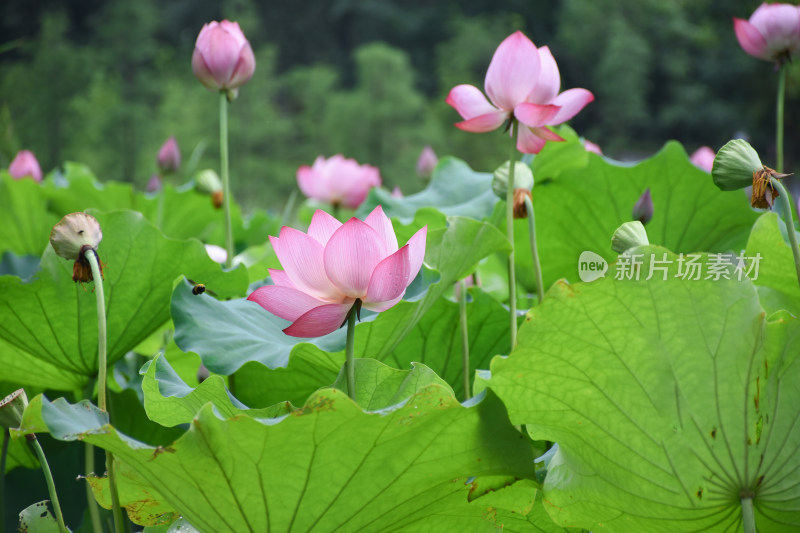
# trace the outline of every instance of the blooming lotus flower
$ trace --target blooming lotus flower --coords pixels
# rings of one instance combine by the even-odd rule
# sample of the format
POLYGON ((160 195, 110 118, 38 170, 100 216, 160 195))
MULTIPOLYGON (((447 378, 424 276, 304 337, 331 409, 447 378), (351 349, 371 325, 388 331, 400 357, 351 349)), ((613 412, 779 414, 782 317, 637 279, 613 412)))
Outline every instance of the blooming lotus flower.
POLYGON ((425 179, 429 179, 438 163, 438 159, 433 149, 427 144, 422 150, 416 164, 416 170, 418 174, 425 179))
POLYGON ((777 61, 781 63, 800 51, 800 7, 788 4, 774 3, 762 3, 754 12, 748 21, 743 19, 734 18, 734 28, 738 41, 745 52, 755 57, 769 61, 777 61))
POLYGON ((8 169, 11 176, 16 179, 20 179, 29 177, 38 182, 42 181, 42 172, 38 162, 33 153, 28 150, 22 150, 16 154, 8 169))
POLYGON ((328 159, 319 156, 311 167, 301 166, 297 172, 297 180, 300 189, 307 197, 336 206, 340 205, 354 210, 365 200, 370 188, 381 185, 379 170, 375 167, 368 165, 360 165, 353 159, 346 159, 340 153, 328 159))
POLYGON ((690 158, 691 163, 703 170, 710 173, 716 156, 714 150, 707 146, 702 146, 693 153, 690 158))
POLYGON ((476 86, 458 85, 451 90, 446 100, 465 120, 454 125, 462 130, 472 132, 486 132, 495 130, 512 118, 519 122, 519 134, 516 148, 524 153, 538 153, 547 141, 564 141, 561 137, 545 127, 560 124, 570 119, 595 98, 587 89, 571 89, 560 94, 560 75, 556 62, 547 46, 538 49, 525 35, 518 31, 506 38, 497 48, 487 71, 484 85, 489 102, 476 86))
POLYGON ((175 136, 168 138, 161 147, 158 153, 157 159, 157 163, 160 170, 165 173, 175 172, 179 168, 181 161, 180 151, 175 136))
POLYGON ((255 58, 251 47, 237 23, 224 20, 220 22, 213 21, 204 25, 198 36, 192 58, 192 67, 195 75, 201 83, 210 89, 225 91, 234 91, 239 87, 251 79, 255 69, 255 58))
POLYGON ((322 210, 317 210, 313 216, 307 234, 290 227, 282 227, 279 237, 270 237, 270 241, 284 270, 269 270, 274 285, 264 286, 254 292, 247 298, 274 314, 293 323, 283 331, 289 335, 299 337, 315 337, 330 333, 342 326, 349 312, 358 301, 365 308, 378 312, 387 310, 400 301, 407 287, 419 272, 424 257, 427 231, 427 225, 416 232, 403 247, 399 248, 391 222, 378 205, 364 221, 354 218, 343 224, 322 210))

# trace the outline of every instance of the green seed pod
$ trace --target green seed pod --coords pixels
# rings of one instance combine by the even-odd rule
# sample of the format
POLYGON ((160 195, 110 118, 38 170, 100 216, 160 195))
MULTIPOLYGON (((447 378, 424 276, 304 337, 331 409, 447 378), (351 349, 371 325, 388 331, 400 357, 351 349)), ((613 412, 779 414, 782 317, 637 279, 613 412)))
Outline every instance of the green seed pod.
POLYGON ((627 222, 621 225, 614 233, 611 240, 611 247, 615 252, 622 253, 631 248, 649 244, 649 241, 643 224, 638 221, 627 222))
MULTIPOLYGON (((534 178, 531 168, 527 165, 521 162, 515 162, 514 189, 523 189, 531 191, 534 185, 534 178)), ((508 161, 494 171, 492 185, 492 189, 497 196, 502 199, 506 199, 510 165, 508 161)))
POLYGON ((752 185, 754 172, 760 170, 763 166, 757 153, 750 144, 741 139, 735 139, 730 141, 719 150, 714 160, 711 173, 715 184, 722 190, 733 190, 742 189, 752 185))

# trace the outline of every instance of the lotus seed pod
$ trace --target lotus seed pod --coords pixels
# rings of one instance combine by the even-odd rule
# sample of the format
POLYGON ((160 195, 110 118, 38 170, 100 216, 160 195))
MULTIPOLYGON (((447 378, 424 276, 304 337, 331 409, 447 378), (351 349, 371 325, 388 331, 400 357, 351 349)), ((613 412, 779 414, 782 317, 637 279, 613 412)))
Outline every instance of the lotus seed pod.
POLYGON ((622 253, 631 248, 649 244, 647 234, 643 224, 638 221, 627 222, 621 225, 614 233, 611 240, 611 247, 615 252, 622 253))
MULTIPOLYGON (((515 162, 514 189, 525 189, 531 191, 534 185, 534 178, 531 168, 527 165, 521 162, 515 162)), ((501 199, 505 199, 507 191, 510 165, 508 161, 494 171, 492 184, 492 188, 495 194, 501 199)))
POLYGON ((714 160, 711 173, 714 183, 722 190, 733 190, 742 189, 753 184, 754 173, 764 167, 757 153, 750 144, 741 139, 735 139, 730 141, 719 150, 714 160))
POLYGON ((50 243, 58 256, 71 260, 77 260, 87 247, 95 250, 102 239, 102 232, 98 221, 92 216, 82 212, 76 212, 65 216, 62 220, 53 227, 50 237, 50 243))
POLYGON ((10 394, 0 401, 0 427, 8 429, 19 427, 22 419, 22 415, 28 403, 24 389, 18 389, 10 394))

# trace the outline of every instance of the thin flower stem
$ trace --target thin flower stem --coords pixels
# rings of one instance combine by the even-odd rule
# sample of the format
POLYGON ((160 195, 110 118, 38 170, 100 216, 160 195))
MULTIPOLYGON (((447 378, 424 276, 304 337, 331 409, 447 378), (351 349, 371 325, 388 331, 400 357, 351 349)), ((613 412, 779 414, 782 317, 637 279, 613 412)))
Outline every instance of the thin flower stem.
POLYGON ((771 178, 771 183, 778 191, 782 203, 782 207, 786 217, 786 227, 790 245, 792 250, 798 281, 800 285, 800 248, 799 248, 792 215, 792 201, 787 190, 778 179, 771 178))
POLYGON ((466 278, 457 283, 459 290, 459 309, 460 325, 462 345, 462 361, 463 377, 464 399, 468 401, 471 397, 470 384, 471 386, 470 372, 469 337, 468 333, 467 312, 466 306, 467 290, 466 278))
POLYGON ((347 323, 346 352, 346 359, 345 364, 347 388, 349 397, 354 401, 356 400, 355 379, 354 356, 354 338, 356 318, 356 308, 355 304, 348 314, 347 323))
MULTIPOLYGON (((92 249, 87 249, 84 255, 90 264, 95 285, 95 290, 97 301, 98 329, 98 357, 99 361, 98 380, 98 405, 101 410, 108 412, 106 392, 107 384, 107 336, 105 304, 102 274, 100 270, 96 252, 92 249)), ((123 531, 124 524, 122 516, 113 468, 113 455, 106 450, 106 463, 109 480, 109 487, 111 495, 115 529, 119 533, 123 531)))
POLYGON ((743 529, 744 533, 756 533, 755 521, 753 503, 752 497, 741 498, 743 529))
POLYGON ((229 173, 228 148, 228 127, 227 112, 228 108, 227 91, 220 91, 220 107, 219 111, 220 119, 220 148, 221 174, 223 185, 223 202, 225 222, 226 249, 227 255, 225 265, 226 269, 231 269, 234 254, 230 205, 231 201, 229 173))
POLYGON ((786 76, 786 66, 784 64, 780 66, 778 74, 778 87, 776 113, 776 156, 777 170, 783 173, 783 161, 784 129, 783 125, 784 121, 785 82, 786 76))
POLYGON ((10 439, 10 433, 8 429, 4 427, 3 434, 3 441, 2 448, 0 451, 0 532, 5 532, 5 479, 6 461, 10 439))
MULTIPOLYGON (((98 505, 90 484, 86 483, 87 500, 93 533, 101 533, 103 532, 98 505)), ((85 471, 86 475, 95 474, 94 446, 88 442, 84 442, 85 462, 85 471)))
POLYGON ((106 321, 104 291, 102 274, 99 267, 97 253, 92 249, 87 249, 84 254, 90 264, 95 285, 95 290, 97 305, 98 335, 98 358, 99 362, 98 379, 98 405, 101 410, 107 411, 106 399, 107 365, 107 346, 106 321))
POLYGON ((519 123, 512 118, 512 122, 511 126, 513 133, 511 137, 512 141, 512 145, 509 160, 509 171, 506 195, 506 223, 507 235, 511 248, 508 257, 508 276, 509 298, 510 326, 510 353, 516 345, 517 329, 516 295, 514 240, 513 197, 515 186, 514 187, 515 166, 517 155, 517 148, 516 148, 519 130, 519 123))
POLYGON ((28 444, 32 447, 38 458, 43 471, 50 496, 51 502, 60 532, 64 533, 68 530, 65 525, 53 478, 47 460, 35 434, 32 434, 27 437, 28 444))
POLYGON ((526 209, 529 228, 529 236, 532 260, 535 275, 537 299, 537 303, 541 303, 544 292, 541 267, 538 252, 536 237, 536 228, 534 210, 531 198, 526 195, 524 199, 526 209))
POLYGON ((162 180, 161 188, 158 192, 156 226, 160 231, 163 227, 164 209, 165 198, 163 181, 162 180))

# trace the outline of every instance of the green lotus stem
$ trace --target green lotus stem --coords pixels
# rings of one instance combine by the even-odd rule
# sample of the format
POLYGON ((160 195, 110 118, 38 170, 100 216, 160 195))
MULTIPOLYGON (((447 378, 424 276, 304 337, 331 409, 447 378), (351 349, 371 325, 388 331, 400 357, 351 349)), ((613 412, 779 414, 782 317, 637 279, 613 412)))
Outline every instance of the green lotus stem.
MULTIPOLYGON (((96 252, 92 249, 88 249, 84 254, 90 264, 95 285, 95 292, 97 300, 98 330, 98 357, 99 361, 98 380, 98 405, 101 410, 108 412, 106 392, 107 384, 107 335, 103 279, 99 266, 96 252)), ((115 530, 119 533, 123 531, 124 524, 122 516, 113 468, 113 455, 106 450, 106 460, 115 526, 115 530)))
POLYGON ((103 282, 102 274, 100 270, 96 252, 92 249, 87 249, 84 254, 90 264, 95 285, 95 291, 97 304, 98 336, 98 358, 99 362, 98 377, 98 405, 100 409, 106 411, 107 365, 107 339, 105 306, 103 282))
POLYGON ((543 298, 543 284, 541 267, 539 258, 536 238, 535 219, 534 210, 531 198, 527 194, 524 199, 526 209, 529 228, 529 236, 532 260, 535 276, 537 299, 537 303, 541 303, 543 298))
POLYGON ((514 233, 513 202, 514 188, 515 165, 517 154, 517 150, 516 146, 518 137, 519 123, 512 118, 511 126, 513 133, 511 137, 512 143, 509 161, 509 171, 506 195, 506 225, 507 235, 511 248, 508 257, 508 275, 509 297, 510 327, 510 353, 516 345, 517 329, 515 264, 514 243, 514 233))
POLYGON ((755 521, 753 503, 752 497, 741 498, 743 529, 744 533, 756 533, 755 521))
POLYGON ((465 400, 471 399, 470 383, 470 368, 469 341, 466 304, 467 294, 466 278, 458 282, 459 290, 459 309, 460 325, 462 345, 462 358, 463 378, 464 396, 465 400))
POLYGON ((783 125, 784 117, 785 86, 786 72, 786 66, 781 64, 778 74, 778 85, 776 113, 776 161, 777 165, 776 169, 780 172, 783 172, 783 153, 784 129, 783 125))
POLYGON ((356 400, 355 379, 354 356, 354 339, 356 316, 356 307, 355 304, 348 314, 347 322, 346 355, 345 367, 347 388, 349 397, 354 401, 356 400))
POLYGON ((10 433, 8 429, 4 427, 3 434, 3 439, 2 448, 0 451, 0 532, 5 532, 5 508, 4 504, 5 500, 5 479, 6 461, 10 438, 10 433))
POLYGON ((58 525, 60 533, 66 533, 67 529, 65 525, 58 497, 50 468, 40 444, 34 433, 26 437, 29 444, 32 447, 38 458, 43 471, 50 496, 51 502, 58 525))
POLYGON ((162 230, 163 222, 165 197, 163 179, 161 188, 158 192, 157 209, 156 223, 156 227, 160 230, 162 230))
MULTIPOLYGON (((101 533, 103 532, 98 505, 92 490, 91 485, 87 482, 85 485, 87 496, 87 500, 93 533, 101 533)), ((86 475, 95 474, 94 446, 86 442, 84 443, 85 461, 85 471, 86 475)))
POLYGON ((798 245, 792 214, 792 201, 787 190, 778 179, 771 178, 771 183, 778 191, 782 204, 783 211, 785 212, 786 220, 787 233, 792 251, 799 285, 800 283, 800 249, 798 245))
POLYGON ((227 112, 228 108, 227 91, 220 91, 220 148, 221 174, 223 185, 223 202, 225 222, 225 239, 227 256, 225 264, 226 269, 231 269, 234 253, 233 242, 230 207, 230 189, 228 151, 228 129, 227 112))
POLYGON ((297 196, 297 190, 293 189, 284 207, 281 217, 280 221, 279 226, 282 227, 289 224, 289 217, 291 216, 297 196))

